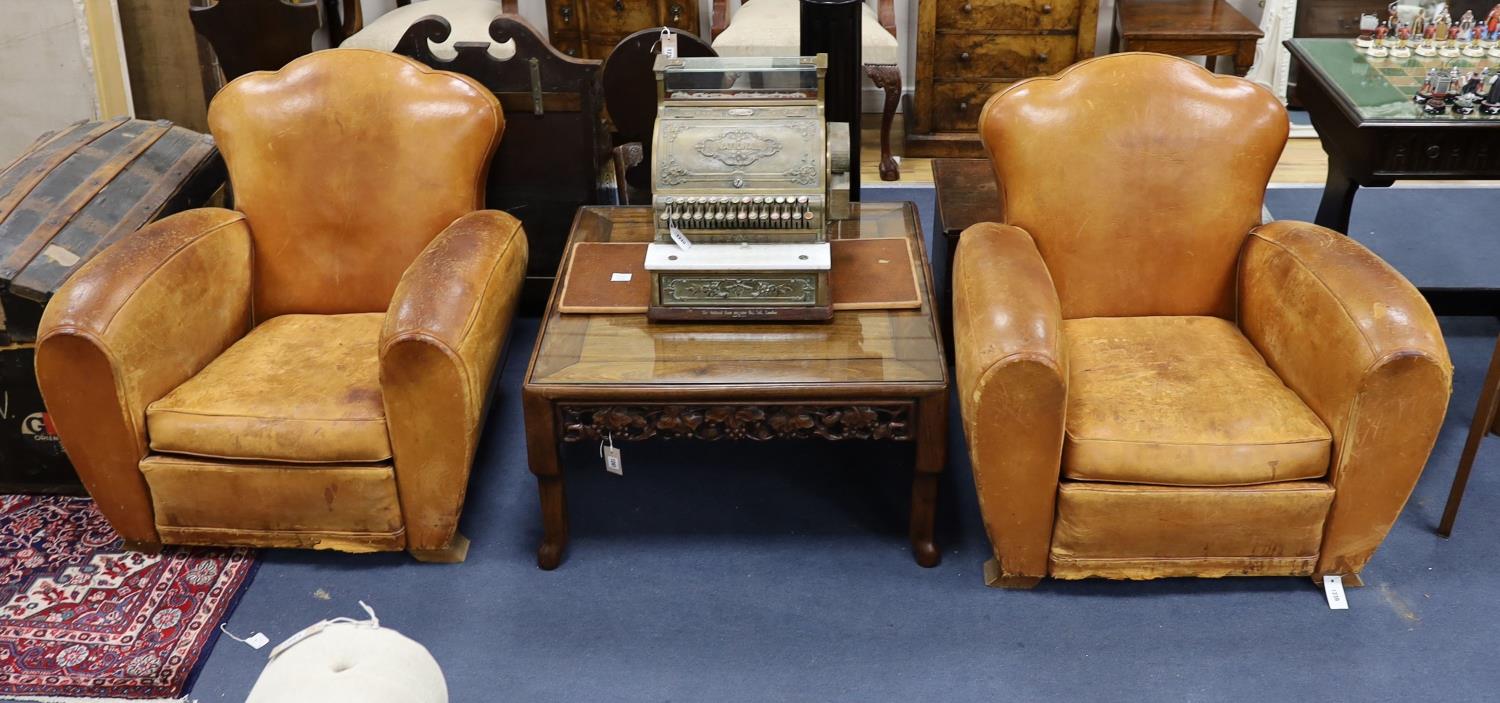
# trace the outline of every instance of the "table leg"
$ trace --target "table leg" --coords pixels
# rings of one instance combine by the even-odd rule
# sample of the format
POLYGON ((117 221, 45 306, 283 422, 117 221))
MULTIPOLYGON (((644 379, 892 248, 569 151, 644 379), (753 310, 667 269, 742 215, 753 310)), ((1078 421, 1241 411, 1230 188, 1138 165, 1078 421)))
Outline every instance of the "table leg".
POLYGON ((537 553, 537 565, 544 570, 553 570, 560 564, 568 539, 568 531, 565 486, 561 475, 546 476, 537 475, 543 522, 544 534, 537 553))
POLYGON ((912 490, 910 537, 914 557, 918 565, 927 568, 934 567, 940 563, 941 555, 935 544, 934 535, 938 474, 919 470, 915 472, 912 490))
POLYGON ((916 466, 912 491, 910 538, 915 560, 922 567, 934 567, 941 561, 941 555, 933 540, 937 497, 937 481, 946 463, 947 435, 947 393, 941 393, 918 400, 917 413, 916 466))
POLYGON ((1325 189, 1315 219, 1316 224, 1347 234, 1352 207, 1358 184, 1330 159, 1325 189))
MULTIPOLYGON (((898 181, 900 177, 899 166, 892 155, 891 140, 891 132, 894 116, 900 100, 903 86, 898 66, 893 64, 866 64, 864 67, 872 82, 886 94, 882 114, 881 137, 881 158, 879 169, 882 181, 898 181)), ((850 127, 858 129, 857 125, 850 127)))
POLYGON ((1237 46, 1236 51, 1233 56, 1233 66, 1234 74, 1241 77, 1245 77, 1253 66, 1255 55, 1256 42, 1252 41, 1243 41, 1237 46))
POLYGON ((1482 389, 1476 410, 1445 509, 1437 531, 1444 537, 1450 537, 1479 446, 1495 421, 1497 408, 1497 394, 1500 390, 1500 339, 1497 343, 1482 389))
POLYGON ((559 438, 556 433, 555 409, 550 399, 523 389, 523 404, 526 428, 529 468, 537 478, 543 526, 543 537, 537 553, 537 565, 544 570, 554 570, 560 563, 568 541, 568 531, 565 488, 559 457, 559 438))

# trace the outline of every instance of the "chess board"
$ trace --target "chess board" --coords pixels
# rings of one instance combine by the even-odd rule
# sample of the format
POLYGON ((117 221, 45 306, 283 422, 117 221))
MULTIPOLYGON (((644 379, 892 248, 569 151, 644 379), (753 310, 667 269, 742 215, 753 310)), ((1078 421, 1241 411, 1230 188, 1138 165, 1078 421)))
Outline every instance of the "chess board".
POLYGON ((1380 76, 1392 87, 1407 96, 1414 96, 1421 87, 1429 70, 1434 68, 1444 71, 1454 67, 1459 69, 1461 77, 1465 77, 1471 72, 1481 70, 1486 67, 1490 68, 1492 73, 1500 69, 1500 59, 1492 58, 1475 58, 1463 57, 1455 58, 1414 56, 1409 58, 1366 58, 1372 68, 1380 76))

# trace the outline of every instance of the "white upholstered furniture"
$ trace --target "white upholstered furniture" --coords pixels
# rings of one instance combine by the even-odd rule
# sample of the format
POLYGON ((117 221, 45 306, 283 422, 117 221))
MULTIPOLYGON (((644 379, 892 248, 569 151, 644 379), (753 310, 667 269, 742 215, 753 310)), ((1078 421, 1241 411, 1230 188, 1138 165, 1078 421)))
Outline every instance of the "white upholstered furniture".
POLYGON ((278 646, 250 693, 246 703, 447 703, 449 699, 441 668, 425 647, 396 631, 378 626, 378 620, 360 621, 341 619, 312 626, 278 646))
MULTIPOLYGON (((713 0, 712 31, 712 47, 719 56, 795 56, 801 53, 800 30, 800 0, 741 0, 741 7, 730 16, 729 0, 713 0)), ((880 171, 883 180, 899 180, 899 168, 891 153, 890 133, 895 111, 900 101, 902 85, 899 69, 900 53, 897 39, 893 0, 875 0, 878 9, 866 1, 862 31, 861 56, 867 74, 875 84, 885 92, 881 138, 882 149, 880 171)))

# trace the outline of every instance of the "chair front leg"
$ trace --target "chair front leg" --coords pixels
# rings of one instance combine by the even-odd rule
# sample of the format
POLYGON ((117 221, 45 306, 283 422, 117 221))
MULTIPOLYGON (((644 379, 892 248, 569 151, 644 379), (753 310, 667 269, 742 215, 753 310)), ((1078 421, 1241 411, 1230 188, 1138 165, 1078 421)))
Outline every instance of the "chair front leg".
POLYGON ((891 147, 891 132, 894 116, 902 95, 902 82, 898 66, 894 64, 865 64, 864 68, 874 84, 885 91, 885 100, 882 113, 880 174, 883 181, 894 181, 900 179, 899 166, 892 154, 891 147))

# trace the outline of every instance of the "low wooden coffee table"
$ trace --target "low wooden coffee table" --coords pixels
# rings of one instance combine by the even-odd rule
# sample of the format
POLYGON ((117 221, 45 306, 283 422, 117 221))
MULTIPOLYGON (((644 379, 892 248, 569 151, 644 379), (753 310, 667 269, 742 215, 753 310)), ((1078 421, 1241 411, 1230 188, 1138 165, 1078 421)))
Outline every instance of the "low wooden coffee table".
MULTIPOLYGON (((544 529, 537 565, 550 570, 559 564, 568 540, 564 479, 558 453, 562 442, 635 441, 655 438, 721 440, 825 439, 912 442, 916 448, 909 538, 918 565, 935 566, 941 557, 932 539, 938 477, 946 462, 948 374, 933 308, 931 281, 913 204, 908 203, 855 204, 855 218, 835 224, 834 238, 906 237, 912 246, 922 304, 920 309, 838 311, 827 323, 650 323, 644 314, 565 314, 558 312, 559 295, 568 274, 566 255, 538 334, 522 391, 530 468, 538 481, 544 529)), ((577 214, 567 248, 588 241, 643 242, 653 237, 650 207, 584 207, 577 214)))

